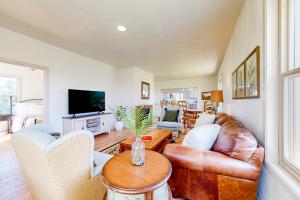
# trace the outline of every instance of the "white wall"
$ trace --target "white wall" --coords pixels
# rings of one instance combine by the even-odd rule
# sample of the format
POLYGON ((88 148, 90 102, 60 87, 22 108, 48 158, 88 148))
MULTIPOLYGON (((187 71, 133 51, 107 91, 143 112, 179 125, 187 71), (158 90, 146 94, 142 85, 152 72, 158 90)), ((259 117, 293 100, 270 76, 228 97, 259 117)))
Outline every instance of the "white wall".
POLYGON ((3 63, 0 62, 0 75, 16 77, 19 81, 19 97, 18 101, 20 101, 30 99, 43 99, 44 97, 44 71, 39 69, 35 69, 34 71, 29 68, 3 63))
MULTIPOLYGON (((254 133, 263 146, 265 143, 265 112, 264 114, 265 107, 264 103, 265 99, 265 80, 264 82, 265 74, 265 65, 264 67, 265 59, 264 52, 265 36, 264 32, 265 28, 264 24, 265 20, 264 6, 264 2, 271 2, 277 4, 274 0, 267 1, 257 0, 246 0, 245 2, 231 38, 221 66, 219 72, 219 76, 222 75, 223 79, 224 101, 223 108, 224 111, 237 117, 241 121, 254 133), (244 100, 232 100, 231 75, 233 71, 246 57, 258 44, 261 48, 261 60, 260 64, 261 68, 260 72, 261 86, 261 95, 260 99, 244 100)), ((278 175, 268 168, 264 166, 262 172, 259 188, 258 199, 267 200, 271 199, 278 200, 284 199, 287 200, 294 200, 298 199, 297 197, 282 179, 278 175)), ((274 48, 279 48, 276 46, 271 46, 274 44, 269 44, 269 47, 274 48)), ((279 21, 274 20, 274 24, 279 21)), ((273 137, 277 137, 275 133, 273 137)), ((276 64, 274 67, 278 67, 276 64)))
POLYGON ((159 105, 161 96, 161 91, 162 89, 179 88, 187 88, 194 87, 198 88, 198 93, 199 101, 200 101, 198 105, 199 109, 203 109, 203 104, 201 100, 201 92, 206 92, 211 91, 217 89, 217 80, 216 76, 209 76, 207 77, 202 77, 186 79, 179 79, 163 81, 155 81, 155 104, 159 105))
POLYGON ((134 68, 135 70, 134 82, 135 90, 135 104, 139 105, 148 104, 153 104, 154 102, 155 97, 154 90, 155 85, 154 84, 154 78, 153 74, 150 73, 142 70, 138 68, 134 68), (141 99, 141 83, 142 81, 146 82, 150 84, 150 98, 148 99, 141 99))
POLYGON ((219 72, 219 76, 222 75, 223 79, 224 102, 223 107, 223 111, 237 117, 240 121, 244 123, 246 127, 253 131, 261 143, 264 143, 264 48, 263 44, 264 40, 264 1, 260 0, 246 0, 231 38, 222 63, 219 72), (260 91, 261 97, 258 99, 254 99, 232 100, 232 81, 231 77, 232 73, 250 53, 258 45, 260 46, 261 58, 260 62, 261 86, 260 91))
POLYGON ((123 97, 116 100, 117 105, 131 106, 134 105, 153 104, 154 100, 154 79, 153 74, 144 71, 140 69, 135 67, 130 67, 132 68, 122 68, 117 70, 116 74, 117 78, 116 85, 116 93, 117 91, 119 97, 123 97), (141 99, 141 83, 142 81, 146 82, 150 84, 150 99, 141 99))
POLYGON ((0 57, 7 59, 11 59, 44 66, 48 69, 48 119, 50 124, 59 131, 62 131, 62 121, 61 117, 67 115, 67 92, 68 88, 81 89, 98 90, 106 92, 106 100, 108 104, 113 101, 115 81, 115 68, 111 66, 65 50, 37 40, 2 28, 0 28, 0 38, 1 42, 0 49, 0 57))
POLYGON ((121 105, 126 106, 133 104, 134 100, 135 102, 134 89, 135 91, 134 82, 134 68, 122 68, 116 71, 116 85, 115 87, 117 94, 118 92, 118 96, 122 96, 124 98, 116 98, 115 100, 115 104, 117 104, 113 106, 121 105))

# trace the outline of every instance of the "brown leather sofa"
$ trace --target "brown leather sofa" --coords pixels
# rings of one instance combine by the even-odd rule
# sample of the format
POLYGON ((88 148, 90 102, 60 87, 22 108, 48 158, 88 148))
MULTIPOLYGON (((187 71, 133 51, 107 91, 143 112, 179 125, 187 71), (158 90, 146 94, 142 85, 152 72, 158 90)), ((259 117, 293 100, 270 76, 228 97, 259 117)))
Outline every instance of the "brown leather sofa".
POLYGON ((178 144, 169 144, 165 147, 164 154, 171 162, 173 169, 169 182, 173 197, 178 198, 184 198, 194 200, 252 200, 256 199, 258 184, 264 157, 264 148, 257 144, 256 137, 239 122, 235 118, 224 113, 220 113, 215 122, 221 126, 221 130, 211 150, 212 151, 200 151, 184 146, 180 145, 185 135, 180 138, 178 144))

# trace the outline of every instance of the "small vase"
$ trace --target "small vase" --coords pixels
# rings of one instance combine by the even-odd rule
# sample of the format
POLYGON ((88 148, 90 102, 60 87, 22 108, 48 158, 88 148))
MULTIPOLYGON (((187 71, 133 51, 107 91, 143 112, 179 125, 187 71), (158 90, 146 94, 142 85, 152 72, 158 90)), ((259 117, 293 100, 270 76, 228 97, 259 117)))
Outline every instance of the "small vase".
POLYGON ((121 121, 117 121, 114 126, 116 130, 117 131, 121 131, 123 129, 124 125, 125 124, 121 121))
POLYGON ((136 138, 132 145, 132 151, 131 149, 132 155, 132 163, 135 165, 140 166, 144 164, 145 160, 145 146, 143 142, 140 137, 136 137, 136 138))

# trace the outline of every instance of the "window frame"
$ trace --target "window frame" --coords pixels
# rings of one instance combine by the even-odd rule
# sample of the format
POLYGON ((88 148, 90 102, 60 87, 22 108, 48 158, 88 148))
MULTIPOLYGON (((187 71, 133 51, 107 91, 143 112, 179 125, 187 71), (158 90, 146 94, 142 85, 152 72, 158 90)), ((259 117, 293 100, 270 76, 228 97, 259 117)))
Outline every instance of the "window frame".
MULTIPOLYGON (((300 181, 300 167, 297 167, 286 158, 285 155, 287 148, 293 148, 293 145, 289 142, 293 141, 289 138, 293 137, 294 131, 290 129, 294 129, 294 120, 289 120, 294 118, 294 111, 293 106, 289 106, 294 103, 294 93, 288 93, 292 90, 288 87, 294 87, 294 85, 289 85, 289 80, 295 77, 300 76, 300 68, 295 66, 295 52, 293 52, 294 46, 295 37, 294 32, 294 18, 292 17, 294 14, 294 10, 292 9, 294 4, 294 0, 280 0, 280 22, 279 26, 280 34, 279 38, 280 64, 280 74, 279 93, 280 97, 279 118, 279 158, 278 160, 280 165, 298 181, 300 181)), ((291 149, 287 150, 291 153, 291 149)))
POLYGON ((0 73, 0 79, 1 77, 8 78, 12 78, 16 79, 17 84, 16 82, 17 87, 16 90, 17 90, 16 93, 16 100, 19 101, 20 101, 21 97, 21 78, 19 76, 10 74, 0 73))
MULTIPOLYGON (((167 92, 168 91, 171 95, 172 91, 174 93, 175 90, 186 90, 193 89, 195 93, 196 96, 194 97, 196 100, 196 98, 198 99, 199 90, 198 87, 183 87, 181 88, 175 88, 161 89, 160 92, 160 96, 161 96, 160 100, 161 100, 165 99, 163 97, 163 93, 167 92)), ((174 98, 174 100, 185 100, 183 99, 178 99, 174 98)), ((187 98, 189 99, 193 99, 194 98, 192 97, 187 98)))
MULTIPOLYGON (((0 73, 0 79, 1 77, 6 78, 12 78, 16 79, 16 102, 19 102, 21 98, 21 78, 19 76, 10 74, 0 73)), ((11 112, 10 114, 12 114, 11 112)))
POLYGON ((289 106, 292 105, 296 102, 293 101, 295 95, 288 92, 291 90, 289 87, 295 87, 290 85, 289 84, 289 79, 296 77, 300 77, 300 68, 293 70, 283 73, 282 72, 281 79, 281 99, 282 97, 281 104, 281 110, 280 125, 281 123, 280 131, 279 156, 279 164, 281 165, 292 175, 299 181, 300 181, 300 167, 296 167, 293 163, 288 160, 285 155, 286 151, 291 152, 292 152, 291 147, 292 149, 293 145, 294 144, 290 143, 294 141, 289 138, 294 137, 294 120, 289 120, 294 118, 294 111, 293 106, 289 106))

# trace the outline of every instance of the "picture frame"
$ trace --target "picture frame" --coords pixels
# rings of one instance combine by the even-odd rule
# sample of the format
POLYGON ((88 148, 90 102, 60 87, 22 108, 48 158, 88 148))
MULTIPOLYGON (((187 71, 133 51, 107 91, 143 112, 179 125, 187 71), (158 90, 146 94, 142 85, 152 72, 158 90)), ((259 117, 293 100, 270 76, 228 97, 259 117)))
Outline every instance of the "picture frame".
POLYGON ((237 81, 236 76, 236 72, 235 70, 232 74, 232 97, 235 98, 237 97, 237 82, 236 79, 237 81))
POLYGON ((238 69, 236 71, 236 77, 237 87, 236 98, 241 98, 245 97, 245 65, 243 64, 241 65, 240 65, 238 69))
POLYGON ((238 67, 232 74, 232 98, 235 99, 245 99, 260 98, 260 49, 258 45, 247 57, 238 67))
POLYGON ((201 99, 204 100, 210 100, 211 94, 211 92, 201 92, 201 99))
POLYGON ((251 53, 245 63, 245 83, 246 89, 245 87, 246 93, 246 97, 249 98, 259 98, 260 92, 260 84, 259 61, 259 49, 256 51, 251 53))
POLYGON ((141 84, 141 99, 150 99, 150 83, 149 83, 142 81, 141 84))

